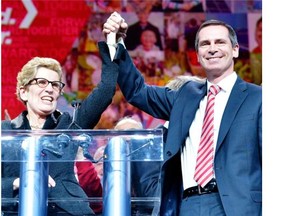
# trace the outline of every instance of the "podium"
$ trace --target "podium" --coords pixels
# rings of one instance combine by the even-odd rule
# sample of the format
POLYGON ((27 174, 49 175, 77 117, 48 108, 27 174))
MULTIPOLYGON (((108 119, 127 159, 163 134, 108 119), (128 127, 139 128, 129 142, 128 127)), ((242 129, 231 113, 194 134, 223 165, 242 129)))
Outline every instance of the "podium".
POLYGON ((149 130, 127 130, 123 131, 111 130, 3 130, 1 136, 1 182, 2 186, 1 209, 2 214, 26 216, 49 216, 49 208, 55 206, 66 206, 75 203, 82 205, 89 204, 97 204, 102 207, 102 212, 97 215, 111 216, 147 215, 157 215, 160 204, 160 172, 163 159, 163 142, 161 129, 153 129, 149 130), (75 162, 88 162, 103 169, 103 177, 101 183, 103 191, 102 197, 84 196, 76 196, 65 193, 60 195, 55 192, 53 187, 48 187, 48 176, 55 178, 56 184, 55 188, 60 187, 71 174, 77 176, 74 172, 75 162), (12 190, 12 183, 16 178, 20 178, 20 186, 18 190, 12 190))

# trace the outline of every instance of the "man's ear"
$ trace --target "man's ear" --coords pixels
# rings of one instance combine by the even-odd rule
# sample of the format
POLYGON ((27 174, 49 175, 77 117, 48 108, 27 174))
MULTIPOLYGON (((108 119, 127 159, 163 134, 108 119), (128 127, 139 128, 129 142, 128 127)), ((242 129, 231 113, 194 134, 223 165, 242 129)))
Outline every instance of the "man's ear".
POLYGON ((237 43, 233 48, 233 56, 234 58, 238 58, 239 56, 239 46, 237 43))
POLYGON ((21 100, 27 102, 28 98, 27 100, 28 97, 27 95, 28 91, 27 88, 26 88, 23 86, 22 85, 19 89, 19 93, 21 100))

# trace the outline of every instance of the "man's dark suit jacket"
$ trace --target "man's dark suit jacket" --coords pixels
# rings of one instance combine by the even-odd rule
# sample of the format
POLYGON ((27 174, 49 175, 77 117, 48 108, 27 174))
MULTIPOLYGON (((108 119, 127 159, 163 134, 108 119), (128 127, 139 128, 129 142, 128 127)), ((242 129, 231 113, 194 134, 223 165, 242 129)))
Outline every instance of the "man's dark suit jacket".
MULTIPOLYGON (((238 76, 229 98, 222 117, 216 149, 214 165, 215 174, 220 196, 227 216, 261 215, 262 209, 262 88, 253 84, 244 81, 238 76)), ((118 83, 122 91, 128 102, 155 117, 160 119, 169 120, 169 127, 167 135, 167 139, 164 148, 164 160, 161 177, 162 185, 161 215, 178 215, 180 202, 182 198, 182 181, 180 155, 180 149, 185 142, 185 140, 188 135, 190 126, 194 118, 200 102, 207 92, 207 85, 190 81, 177 91, 170 90, 164 87, 152 86, 146 85, 141 73, 136 69, 127 51, 120 44, 117 49, 120 54, 118 83)))

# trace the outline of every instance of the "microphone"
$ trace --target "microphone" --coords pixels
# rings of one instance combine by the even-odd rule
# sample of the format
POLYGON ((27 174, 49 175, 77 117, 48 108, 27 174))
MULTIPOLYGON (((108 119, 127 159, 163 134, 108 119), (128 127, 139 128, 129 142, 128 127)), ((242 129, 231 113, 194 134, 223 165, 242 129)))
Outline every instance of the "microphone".
POLYGON ((80 107, 81 103, 82 104, 81 100, 73 100, 71 103, 72 107, 76 108, 80 107))
POLYGON ((90 144, 92 141, 92 137, 90 135, 86 134, 82 134, 77 138, 81 141, 80 142, 79 146, 82 147, 83 151, 83 153, 84 157, 85 157, 91 161, 94 162, 94 160, 92 156, 90 154, 88 149, 90 145, 90 144))
POLYGON ((75 125, 77 129, 82 129, 76 122, 77 118, 76 120, 77 112, 82 103, 82 101, 80 100, 73 100, 71 104, 74 109, 72 118, 72 122, 70 124, 67 129, 71 129, 72 126, 75 125))
POLYGON ((67 134, 61 133, 63 134, 58 135, 56 141, 56 142, 58 146, 59 154, 61 154, 61 157, 64 153, 64 151, 63 151, 65 147, 67 147, 69 142, 70 142, 71 139, 70 138, 67 134))
POLYGON ((63 156, 63 150, 62 152, 58 151, 59 150, 55 148, 53 144, 48 137, 41 137, 40 142, 40 143, 42 146, 42 151, 41 151, 44 156, 47 156, 48 151, 50 153, 51 153, 57 157, 59 157, 59 158, 63 156))

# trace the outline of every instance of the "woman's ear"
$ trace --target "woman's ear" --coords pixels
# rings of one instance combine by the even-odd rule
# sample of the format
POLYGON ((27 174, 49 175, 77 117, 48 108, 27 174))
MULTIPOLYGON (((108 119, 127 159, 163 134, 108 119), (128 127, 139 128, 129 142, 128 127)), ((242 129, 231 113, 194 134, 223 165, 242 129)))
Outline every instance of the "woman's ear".
POLYGON ((27 92, 28 94, 27 88, 26 88, 23 86, 22 85, 19 89, 19 94, 22 101, 27 102, 28 98, 27 100, 28 96, 27 98, 27 92))

